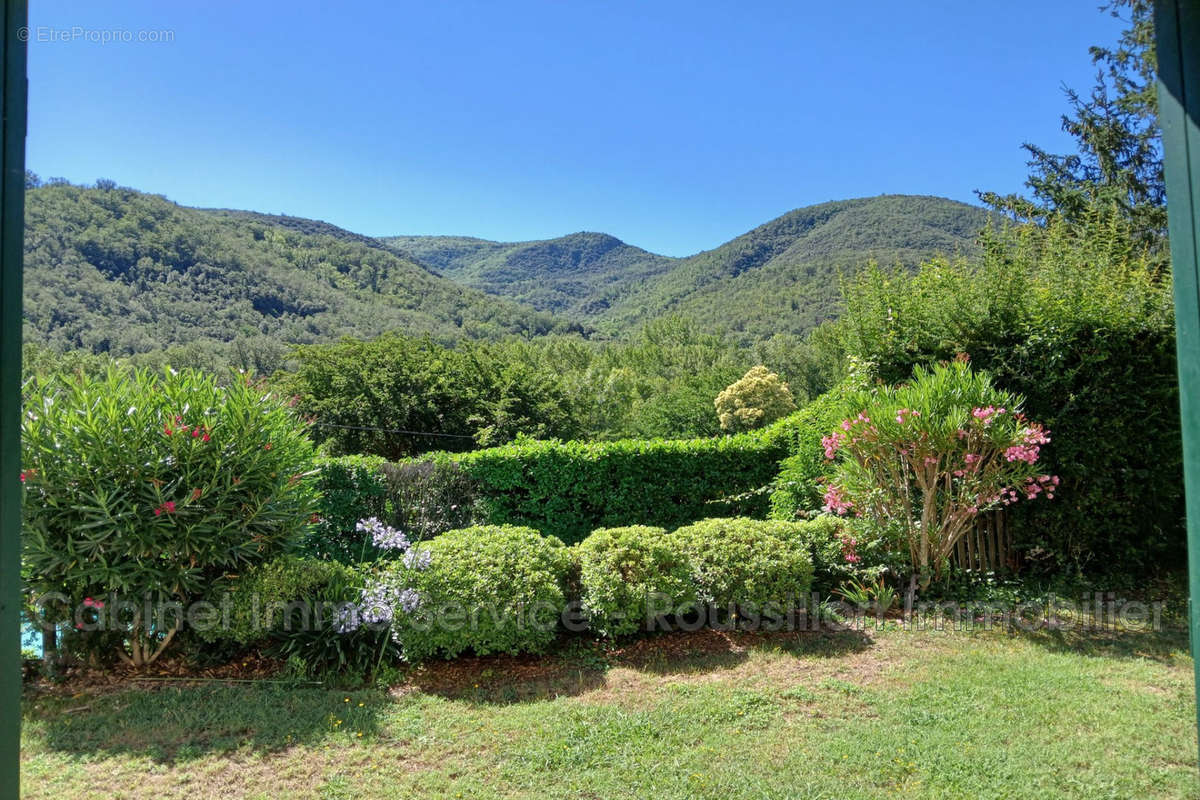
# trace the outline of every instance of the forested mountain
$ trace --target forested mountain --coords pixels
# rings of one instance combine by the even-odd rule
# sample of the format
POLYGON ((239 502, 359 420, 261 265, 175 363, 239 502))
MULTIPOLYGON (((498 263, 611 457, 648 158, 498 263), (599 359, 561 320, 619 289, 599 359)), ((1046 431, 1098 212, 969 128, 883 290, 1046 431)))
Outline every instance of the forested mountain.
POLYGON ((872 259, 880 263, 914 265, 935 254, 975 253, 977 233, 987 224, 988 213, 982 209, 943 198, 925 196, 887 195, 832 202, 796 209, 710 251, 676 261, 670 270, 624 297, 596 318, 604 330, 622 330, 671 312, 690 317, 709 329, 724 328, 736 333, 747 342, 760 340, 778 333, 803 333, 837 315, 840 307, 839 272, 854 271, 872 259))
POLYGON ((643 281, 665 273, 675 260, 648 252, 603 233, 581 232, 549 240, 513 243, 503 243, 466 237, 428 236, 390 236, 383 240, 402 254, 406 254, 463 284, 522 302, 540 310, 566 314, 579 321, 593 319, 643 281))
POLYGON ((244 211, 184 208, 164 198, 101 182, 91 189, 56 181, 27 190, 25 329, 26 340, 58 350, 74 349, 134 357, 136 361, 216 368, 229 364, 266 373, 282 364, 290 344, 326 342, 346 336, 368 339, 387 331, 430 335, 441 342, 592 330, 620 338, 665 315, 689 316, 705 330, 732 332, 742 343, 762 342, 778 334, 801 334, 838 313, 838 270, 855 270, 869 259, 910 264, 936 253, 970 251, 988 213, 981 209, 939 198, 895 195, 827 203, 792 211, 711 251, 677 259, 653 254, 601 233, 580 233, 539 242, 504 243, 461 237, 366 237, 320 221, 244 211))
POLYGON ((545 241, 504 243, 466 237, 400 236, 383 239, 392 247, 467 285, 570 317, 619 336, 667 313, 680 313, 711 327, 731 330, 747 341, 761 340, 781 332, 801 334, 838 313, 838 272, 857 269, 872 258, 880 263, 913 265, 931 255, 974 252, 976 235, 987 222, 987 211, 940 197, 886 195, 814 205, 792 211, 714 249, 684 258, 667 258, 633 247, 605 234, 581 233, 545 241))
POLYGON ((578 328, 556 317, 456 284, 395 253, 377 241, 315 221, 240 212, 184 208, 161 197, 101 182, 95 189, 57 182, 26 191, 25 285, 25 339, 57 349, 79 349, 122 355, 210 366, 229 363, 266 372, 278 364, 288 344, 328 341, 344 336, 370 338, 390 329, 410 334, 428 333, 444 343, 461 338, 492 338, 509 334, 536 335, 578 328))

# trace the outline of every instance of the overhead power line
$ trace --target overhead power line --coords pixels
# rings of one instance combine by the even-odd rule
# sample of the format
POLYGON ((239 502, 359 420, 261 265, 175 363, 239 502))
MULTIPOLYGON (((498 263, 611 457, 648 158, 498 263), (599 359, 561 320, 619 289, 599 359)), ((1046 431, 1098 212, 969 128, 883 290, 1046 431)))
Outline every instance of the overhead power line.
POLYGON ((474 436, 439 432, 428 432, 367 426, 355 426, 330 423, 315 422, 311 425, 318 427, 322 427, 361 431, 399 434, 419 436, 465 439, 474 440, 474 436))

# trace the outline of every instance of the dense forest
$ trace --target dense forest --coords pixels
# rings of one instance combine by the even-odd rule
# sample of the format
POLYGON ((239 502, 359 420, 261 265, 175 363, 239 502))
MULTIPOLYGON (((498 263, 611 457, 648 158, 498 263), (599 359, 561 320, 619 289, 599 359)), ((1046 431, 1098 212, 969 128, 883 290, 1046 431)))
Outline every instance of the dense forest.
POLYGON ((78 350, 210 368, 232 365, 266 374, 280 365, 289 345, 335 340, 343 336, 370 338, 391 330, 430 335, 445 343, 510 335, 533 336, 582 329, 576 324, 457 284, 403 258, 373 240, 312 221, 182 207, 163 198, 101 181, 92 189, 55 181, 45 185, 30 175, 26 206, 25 272, 25 340, 59 351, 78 350))
MULTIPOLYGON (((796 348, 805 333, 838 314, 840 274, 857 270, 870 260, 910 266, 935 253, 972 252, 987 215, 980 209, 940 198, 892 196, 829 203, 795 210, 711 251, 680 260, 655 255, 600 233, 580 233, 542 242, 502 243, 459 237, 367 237, 316 220, 235 210, 190 208, 104 180, 89 188, 29 175, 27 190, 25 341, 53 352, 78 351, 132 359, 133 363, 222 369, 228 365, 266 375, 289 363, 292 346, 335 342, 345 337, 367 340, 388 332, 452 345, 460 341, 532 340, 551 335, 592 342, 588 355, 618 364, 614 342, 637 351, 635 337, 650 323, 672 317, 689 319, 720 343, 721 380, 771 353, 781 371, 808 387, 813 379, 807 351, 796 348)), ((554 362, 561 345, 552 344, 533 360, 554 362)), ((686 425, 683 432, 707 430, 707 426, 686 425)), ((688 332, 680 346, 693 346, 688 332)), ((660 375, 675 371, 664 362, 660 375)))

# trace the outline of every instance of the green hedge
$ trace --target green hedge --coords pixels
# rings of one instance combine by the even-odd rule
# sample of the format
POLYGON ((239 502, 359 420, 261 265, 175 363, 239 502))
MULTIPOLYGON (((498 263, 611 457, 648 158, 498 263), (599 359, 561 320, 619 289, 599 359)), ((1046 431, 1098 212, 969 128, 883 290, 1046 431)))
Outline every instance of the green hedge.
POLYGON ((648 618, 648 600, 657 608, 677 608, 694 604, 696 600, 690 565, 670 544, 665 529, 646 526, 598 529, 576 546, 575 553, 580 571, 579 581, 581 608, 592 629, 601 635, 614 637, 633 634, 645 629, 648 618))
POLYGON ((451 658, 469 650, 475 654, 541 652, 554 641, 567 599, 566 586, 572 563, 570 552, 559 539, 542 536, 535 530, 513 526, 480 526, 445 533, 418 547, 430 553, 430 567, 413 575, 413 586, 421 596, 421 607, 413 614, 398 618, 394 629, 408 660, 419 661, 436 656, 451 658))
POLYGON ((813 566, 808 543, 798 533, 798 527, 806 524, 783 521, 721 518, 703 520, 676 530, 668 539, 669 546, 690 563, 694 582, 700 602, 710 604, 721 610, 739 610, 762 613, 773 608, 785 611, 803 602, 812 582, 813 566))
POLYGON ((311 526, 299 545, 300 552, 307 556, 350 564, 362 561, 374 553, 370 543, 356 528, 357 521, 371 517, 386 519, 388 506, 388 485, 381 468, 386 463, 383 458, 372 456, 344 456, 336 458, 322 458, 317 461, 319 499, 317 521, 311 526))
POLYGON ((491 524, 527 525, 571 543, 578 542, 597 528, 642 524, 672 528, 700 519, 719 515, 761 517, 768 512, 767 490, 786 452, 787 420, 757 432, 717 438, 685 440, 627 440, 611 442, 524 441, 456 456, 464 471, 477 481, 483 516, 491 524))

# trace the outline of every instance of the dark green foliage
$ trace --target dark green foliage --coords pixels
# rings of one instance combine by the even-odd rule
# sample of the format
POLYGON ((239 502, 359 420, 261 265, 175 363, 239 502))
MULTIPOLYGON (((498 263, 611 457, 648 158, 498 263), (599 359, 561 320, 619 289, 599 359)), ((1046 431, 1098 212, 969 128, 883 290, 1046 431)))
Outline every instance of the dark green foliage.
POLYGON ((1093 211, 1083 226, 1052 223, 1047 230, 1030 228, 989 239, 981 263, 935 261, 925 265, 917 276, 879 270, 868 271, 849 287, 846 315, 834 326, 847 353, 873 363, 884 382, 906 381, 916 363, 928 364, 967 353, 974 367, 991 372, 998 386, 1026 397, 1026 414, 1048 426, 1053 441, 1043 449, 1047 470, 1063 476, 1057 500, 1036 507, 1019 504, 1014 525, 1024 549, 1038 562, 1102 572, 1117 569, 1131 574, 1182 565, 1183 552, 1181 459, 1171 286, 1158 268, 1157 258, 1130 243, 1136 239, 1120 216, 1093 211))
POLYGON ((431 553, 430 568, 413 574, 412 584, 421 596, 421 606, 414 614, 399 616, 394 624, 407 659, 418 662, 435 656, 451 658, 468 651, 475 654, 541 652, 556 638, 560 616, 566 605, 566 584, 571 566, 570 551, 557 539, 540 535, 535 529, 507 526, 482 526, 448 532, 418 547, 431 553))
POLYGON ((702 520, 677 530, 669 536, 669 545, 690 563, 699 600, 723 611, 741 610, 745 613, 756 613, 773 616, 803 606, 812 581, 813 566, 807 545, 793 534, 800 523, 732 518, 702 520))
POLYGON ((689 608, 697 602, 690 563, 673 548, 663 528, 644 526, 632 526, 621 528, 605 528, 594 531, 574 548, 580 571, 580 593, 581 607, 592 629, 604 636, 615 637, 634 634, 646 628, 649 614, 662 609, 689 608))
POLYGON ((444 460, 426 460, 383 464, 381 470, 386 482, 390 509, 388 517, 392 525, 403 530, 411 541, 425 540, 451 530, 469 527, 481 521, 476 482, 456 463, 444 460))
POLYGON ((213 368, 230 364, 263 374, 276 370, 286 356, 285 344, 328 341, 344 335, 371 337, 390 330, 430 334, 443 341, 510 334, 534 335, 569 329, 565 323, 474 290, 464 289, 391 252, 377 242, 317 222, 304 231, 280 218, 181 207, 161 197, 118 187, 88 189, 61 183, 30 189, 26 194, 25 278, 25 339, 60 350, 77 349, 120 356, 139 354, 144 362, 213 368))
POLYGON ((318 559, 354 564, 376 560, 382 556, 366 534, 356 529, 358 521, 373 517, 402 530, 411 541, 428 539, 449 530, 467 527, 478 521, 479 513, 475 482, 455 463, 444 459, 390 463, 377 456, 343 456, 319 459, 316 465, 319 496, 316 524, 309 526, 297 549, 300 553, 318 559))
POLYGON ((434 449, 463 450, 482 444, 501 443, 521 434, 545 437, 574 435, 578 429, 557 378, 528 364, 506 359, 507 349, 465 344, 453 350, 428 339, 386 334, 372 341, 345 340, 337 344, 299 347, 296 351, 297 371, 279 376, 279 385, 296 396, 300 412, 313 416, 316 435, 335 453, 372 453, 394 460, 434 449))
POLYGON ((768 485, 774 477, 785 448, 773 438, 776 427, 757 432, 719 438, 684 440, 624 440, 612 442, 519 441, 505 446, 463 454, 458 462, 477 483, 484 513, 489 522, 530 526, 569 542, 577 542, 597 528, 640 524, 673 527, 716 514, 765 516, 767 508, 766 495, 757 491, 768 485))
POLYGON ((319 497, 315 524, 310 525, 299 545, 299 551, 314 558, 350 564, 365 561, 377 554, 368 537, 355 529, 360 520, 372 517, 388 519, 388 483, 382 471, 383 459, 378 457, 345 456, 338 458, 325 458, 317 461, 317 488, 319 497))

